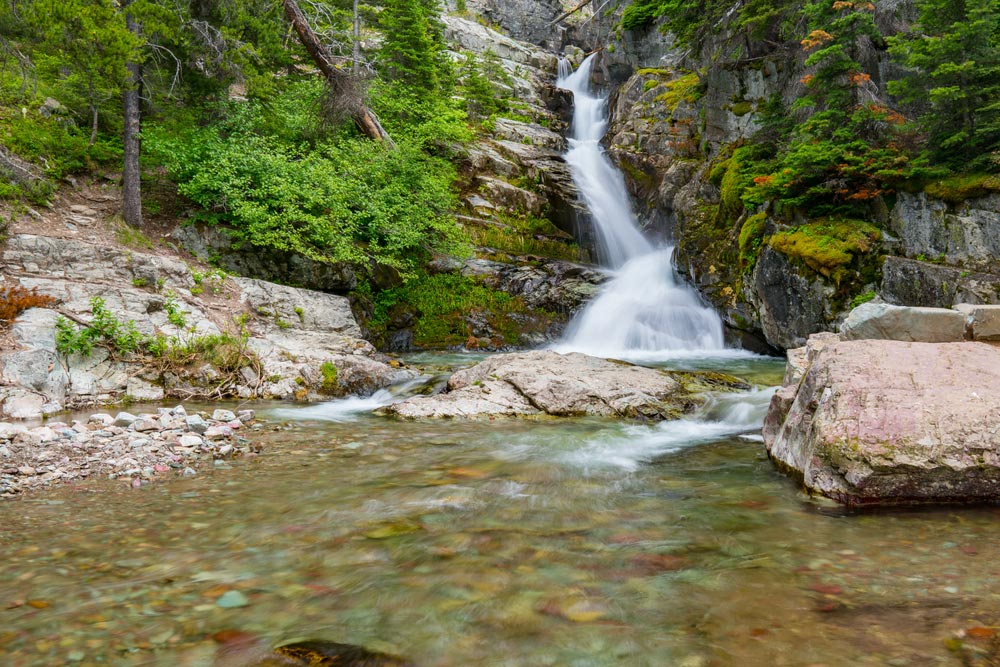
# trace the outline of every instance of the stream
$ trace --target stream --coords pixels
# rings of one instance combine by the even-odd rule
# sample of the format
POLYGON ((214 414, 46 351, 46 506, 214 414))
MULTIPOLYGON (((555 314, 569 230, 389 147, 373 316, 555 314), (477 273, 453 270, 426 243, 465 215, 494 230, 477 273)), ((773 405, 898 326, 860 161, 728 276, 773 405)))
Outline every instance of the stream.
MULTIPOLYGON (((302 408, 257 406, 273 428, 257 436, 265 451, 189 479, 176 478, 135 489, 108 480, 63 487, 0 504, 0 663, 5 667, 126 665, 211 666, 213 646, 207 635, 230 628, 250 632, 273 644, 305 639, 344 641, 406 655, 422 667, 509 666, 958 665, 944 644, 957 630, 994 624, 1000 606, 995 555, 1000 549, 1000 509, 989 508, 852 515, 806 497, 766 459, 756 434, 770 391, 765 389, 713 400, 700 417, 653 426, 594 419, 401 422, 373 416, 355 400, 302 408)), ((763 387, 777 383, 782 363, 760 359, 684 361, 683 367, 725 367, 763 387)), ((469 364, 475 359, 423 355, 410 363, 469 364)))
MULTIPOLYGON (((590 58, 574 74, 564 65, 560 83, 573 89, 579 103, 569 160, 602 233, 602 258, 616 276, 576 321, 558 350, 580 350, 683 370, 720 370, 739 376, 757 388, 744 393, 713 396, 700 412, 681 420, 650 425, 591 418, 403 422, 372 414, 407 388, 305 407, 254 405, 269 428, 253 435, 263 453, 212 467, 193 478, 169 478, 136 489, 107 479, 68 485, 0 504, 0 667, 108 666, 219 667, 210 635, 231 629, 251 633, 267 646, 310 639, 345 642, 405 656, 421 667, 826 667, 959 665, 960 633, 994 644, 1000 609, 1000 520, 998 507, 854 514, 806 496, 765 457, 759 428, 785 362, 725 349, 721 322, 672 271, 669 248, 654 248, 639 232, 620 178, 600 149, 606 101, 588 93, 590 58)), ((483 356, 423 354, 406 358, 409 364, 435 376, 476 362, 483 356)))

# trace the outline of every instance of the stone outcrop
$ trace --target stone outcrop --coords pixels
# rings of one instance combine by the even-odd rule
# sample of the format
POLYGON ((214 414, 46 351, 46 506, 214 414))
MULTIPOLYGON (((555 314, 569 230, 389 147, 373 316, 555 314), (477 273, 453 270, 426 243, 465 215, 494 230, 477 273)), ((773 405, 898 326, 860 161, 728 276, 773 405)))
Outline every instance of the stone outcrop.
POLYGON ((885 301, 899 305, 948 308, 957 303, 1000 304, 1000 273, 995 272, 969 270, 958 267, 948 266, 917 259, 889 256, 884 259, 882 266, 882 280, 878 292, 885 301))
POLYGON ((112 403, 123 400, 160 401, 166 398, 217 397, 312 399, 358 393, 365 394, 413 376, 412 372, 389 364, 368 342, 360 339, 360 329, 344 297, 245 278, 217 277, 200 285, 192 269, 177 259, 61 238, 15 235, 2 250, 5 279, 57 299, 55 307, 27 310, 7 331, 10 347, 0 352, 0 415, 21 419, 92 404, 112 403), (245 346, 242 368, 219 369, 199 354, 182 363, 118 353, 97 344, 89 355, 63 355, 56 351, 55 326, 60 315, 85 323, 90 321, 95 296, 122 324, 130 321, 143 336, 161 336, 176 347, 216 344, 223 338, 231 348, 245 346))
POLYGON ((915 194, 900 192, 890 217, 890 228, 900 238, 903 255, 907 257, 927 257, 970 270, 996 270, 1000 249, 1000 195, 975 198, 950 206, 945 202, 931 198, 925 193, 915 194))
POLYGON ((996 501, 1000 495, 1000 394, 1000 348, 980 342, 926 343, 885 340, 841 340, 831 336, 811 338, 805 351, 796 352, 784 387, 774 396, 764 427, 765 444, 771 458, 781 467, 801 476, 806 489, 851 505, 886 505, 924 503, 996 501))
POLYGON ((530 306, 566 316, 571 316, 598 294, 601 286, 609 279, 608 274, 597 269, 567 261, 540 259, 531 265, 514 265, 479 259, 472 259, 465 262, 461 270, 462 274, 481 278, 486 284, 521 298, 530 306))
MULTIPOLYGON (((555 416, 581 416, 586 415, 653 420, 676 418, 701 404, 705 398, 690 389, 691 376, 636 366, 624 362, 597 358, 575 353, 564 355, 552 351, 541 350, 494 356, 469 369, 457 372, 452 376, 444 393, 411 398, 382 409, 384 414, 410 419, 431 418, 459 418, 555 416)), ((734 378, 716 377, 707 382, 718 382, 719 388, 747 388, 734 378)))
POLYGON ((179 227, 171 233, 171 238, 203 262, 212 262, 227 272, 242 276, 297 285, 314 290, 344 293, 354 288, 358 282, 355 272, 351 267, 344 264, 333 264, 316 261, 297 253, 281 251, 271 248, 264 251, 249 245, 237 244, 231 230, 216 225, 192 224, 179 227))
POLYGON ((551 50, 560 50, 562 45, 561 40, 560 29, 553 25, 553 21, 563 10, 559 0, 467 0, 467 6, 492 24, 500 26, 515 39, 534 44, 543 45, 551 50))

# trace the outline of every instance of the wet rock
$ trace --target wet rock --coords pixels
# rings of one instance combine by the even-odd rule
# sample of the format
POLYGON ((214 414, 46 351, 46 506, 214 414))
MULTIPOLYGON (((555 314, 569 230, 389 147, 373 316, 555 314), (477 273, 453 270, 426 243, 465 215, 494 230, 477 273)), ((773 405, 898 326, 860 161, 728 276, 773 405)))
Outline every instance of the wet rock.
POLYGON ((884 303, 868 302, 853 309, 841 326, 840 334, 844 340, 878 339, 935 343, 963 341, 965 339, 966 319, 963 313, 951 309, 896 306, 884 303))
POLYGON ((787 385, 772 402, 764 427, 765 445, 773 461, 802 478, 805 486, 810 490, 848 504, 863 505, 997 501, 1000 497, 1000 400, 1000 348, 976 342, 930 344, 887 340, 825 341, 821 349, 807 345, 808 368, 797 385, 787 385))
POLYGON ((204 434, 210 425, 200 415, 194 414, 196 415, 189 415, 185 417, 185 422, 187 429, 195 433, 204 434))
POLYGON ((623 362, 596 358, 576 353, 564 355, 551 351, 541 350, 528 352, 497 355, 473 367, 453 374, 445 393, 432 396, 415 397, 383 409, 383 413, 406 418, 430 418, 539 415, 570 416, 593 415, 657 420, 675 418, 700 404, 699 397, 687 391, 680 381, 667 372, 636 366, 623 362))
POLYGON ((415 667, 412 662, 395 655, 372 651, 360 646, 324 641, 303 641, 270 648, 259 638, 249 633, 227 629, 212 636, 219 645, 214 662, 214 667, 415 667))

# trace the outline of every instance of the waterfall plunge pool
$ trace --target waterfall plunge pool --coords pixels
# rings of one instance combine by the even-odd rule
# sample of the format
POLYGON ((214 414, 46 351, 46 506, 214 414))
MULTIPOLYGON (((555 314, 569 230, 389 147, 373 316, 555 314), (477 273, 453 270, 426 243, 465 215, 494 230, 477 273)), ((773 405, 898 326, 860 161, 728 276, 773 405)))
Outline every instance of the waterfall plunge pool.
MULTIPOLYGON (((995 557, 1000 545, 1000 509, 987 508, 851 515, 807 498, 765 458, 757 434, 765 391, 717 400, 702 418, 649 426, 590 419, 459 422, 398 422, 347 409, 335 420, 323 418, 322 405, 304 409, 280 430, 259 435, 265 453, 189 479, 168 480, 135 490, 106 480, 65 487, 0 504, 0 663, 5 667, 81 665, 213 666, 210 633, 233 628, 253 633, 272 644, 311 638, 344 641, 406 655, 422 667, 651 666, 959 665, 954 637, 969 628, 985 636, 1000 614, 995 557)), ((721 366, 763 385, 776 383, 781 364, 744 358, 735 362, 684 362, 689 366, 721 366)))

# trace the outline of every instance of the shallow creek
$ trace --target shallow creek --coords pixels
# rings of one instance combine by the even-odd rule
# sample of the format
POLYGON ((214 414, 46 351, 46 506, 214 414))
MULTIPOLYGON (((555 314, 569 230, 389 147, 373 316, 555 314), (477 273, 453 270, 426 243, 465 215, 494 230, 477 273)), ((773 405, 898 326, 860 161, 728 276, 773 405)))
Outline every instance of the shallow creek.
MULTIPOLYGON (((225 629, 252 631, 270 644, 310 638, 343 641, 406 655, 422 666, 590 666, 959 665, 945 643, 960 630, 996 625, 1000 610, 1000 508, 982 508, 852 515, 804 496, 793 481, 775 471, 754 436, 769 394, 765 391, 715 401, 703 419, 647 427, 597 420, 401 423, 328 406, 297 411, 261 409, 262 415, 288 429, 260 434, 264 453, 191 478, 163 481, 137 490, 102 480, 0 504, 0 666, 115 665, 210 666, 213 646, 206 636, 225 629)), ((776 383, 782 366, 773 362, 738 360, 723 365, 763 386, 776 383)))

